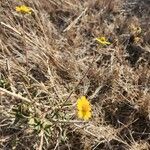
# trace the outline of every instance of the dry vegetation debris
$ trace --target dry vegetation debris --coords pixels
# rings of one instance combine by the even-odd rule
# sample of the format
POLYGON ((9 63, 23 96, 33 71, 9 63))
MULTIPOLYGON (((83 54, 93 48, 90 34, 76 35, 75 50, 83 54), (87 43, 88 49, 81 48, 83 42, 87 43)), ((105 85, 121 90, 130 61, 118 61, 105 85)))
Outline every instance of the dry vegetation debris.
POLYGON ((109 150, 148 150, 150 147, 150 27, 150 4, 149 0, 140 1, 136 0, 79 0, 34 0, 30 1, 24 0, 1 0, 0 3, 0 149, 14 149, 18 150, 35 149, 61 149, 84 149, 86 150, 91 149, 96 150, 100 149, 109 150), (76 107, 77 99, 84 95, 89 99, 92 110, 92 118, 88 121, 83 121, 77 118, 77 109, 76 107), (28 6, 28 8, 19 6, 28 6), (19 7, 16 12, 17 5, 19 7))

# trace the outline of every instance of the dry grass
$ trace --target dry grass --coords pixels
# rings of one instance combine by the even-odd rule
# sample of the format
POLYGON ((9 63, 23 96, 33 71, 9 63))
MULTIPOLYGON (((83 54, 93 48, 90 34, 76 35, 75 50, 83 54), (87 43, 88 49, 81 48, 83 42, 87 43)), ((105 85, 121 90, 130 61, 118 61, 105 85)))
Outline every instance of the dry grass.
POLYGON ((67 149, 74 149, 96 150, 100 149, 109 150, 148 150, 150 147, 150 60, 150 31, 149 27, 150 23, 149 17, 150 13, 149 9, 150 5, 149 1, 112 0, 81 0, 34 0, 30 1, 24 0, 1 0, 0 3, 0 149, 8 150, 13 149, 20 150, 37 149, 41 150, 54 149, 62 150, 67 149), (91 120, 87 122, 80 121, 76 115, 76 99, 85 94, 92 104, 93 115, 91 120), (23 16, 15 12, 15 7, 22 4, 25 4, 33 9, 32 14, 23 16), (95 37, 104 36, 112 43, 110 46, 103 47, 96 42, 95 37), (142 32, 138 35, 134 35, 129 28, 131 24, 141 28, 142 32), (141 37, 141 40, 135 43, 135 36, 141 37))

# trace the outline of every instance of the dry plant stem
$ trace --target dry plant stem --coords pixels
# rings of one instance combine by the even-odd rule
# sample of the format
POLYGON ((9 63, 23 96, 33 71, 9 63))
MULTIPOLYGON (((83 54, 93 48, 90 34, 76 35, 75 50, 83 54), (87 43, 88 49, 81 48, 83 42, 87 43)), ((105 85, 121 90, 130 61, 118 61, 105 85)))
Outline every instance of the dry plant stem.
MULTIPOLYGON (((30 43, 34 45, 31 46, 36 46, 41 50, 43 51, 45 49, 39 45, 37 45, 34 43, 36 42, 31 39, 30 40, 30 36, 29 38, 27 34, 26 36, 24 31, 24 39, 30 43)), ((12 30, 16 33, 20 35, 21 36, 23 36, 23 34, 16 29, 7 24, 3 23, 5 22, 0 22, 2 25, 12 30)), ((55 64, 54 59, 52 56, 50 56, 54 64, 55 64)))
POLYGON ((69 95, 63 103, 62 105, 61 103, 61 109, 62 107, 69 99, 73 93, 78 87, 83 80, 86 76, 89 71, 93 65, 93 64, 96 59, 95 60, 96 56, 96 54, 93 58, 92 62, 91 63, 86 71, 83 76, 79 81, 75 87, 70 93, 69 95))
POLYGON ((25 20, 24 22, 25 18, 23 14, 22 18, 23 16, 23 31, 22 36, 23 42, 25 49, 25 54, 26 64, 28 68, 28 55, 26 47, 26 41, 24 28, 25 20))
MULTIPOLYGON (((21 95, 11 92, 5 89, 0 87, 0 95, 4 95, 2 94, 5 93, 13 97, 17 97, 15 98, 20 99, 25 102, 32 104, 34 103, 36 106, 40 106, 41 105, 37 102, 34 102, 33 100, 33 102, 29 99, 21 96, 21 95)), ((45 108, 52 108, 50 107, 46 107, 48 106, 44 105, 45 108)))
MULTIPOLYGON (((31 43, 31 41, 27 36, 26 38, 24 30, 23 31, 23 33, 21 33, 16 29, 10 26, 10 25, 3 22, 0 22, 1 24, 2 25, 12 30, 16 33, 20 35, 21 36, 22 36, 23 43, 26 48, 26 40, 30 41, 31 43)), ((27 55, 27 50, 25 47, 25 51, 26 63, 27 67, 28 65, 28 55, 27 57, 28 53, 27 55)), ((23 29, 24 29, 24 18, 25 20, 24 16, 22 16, 23 18, 23 29)), ((33 42, 32 41, 32 43, 33 43, 33 42)))
POLYGON ((81 11, 83 12, 72 22, 71 23, 66 29, 65 28, 63 32, 65 32, 71 29, 78 21, 86 12, 88 10, 87 6, 84 10, 85 11, 81 11))
POLYGON ((28 96, 31 101, 32 99, 32 97, 24 83, 23 84, 24 88, 27 93, 28 96))
POLYGON ((74 120, 63 120, 53 119, 50 121, 58 123, 86 123, 86 121, 82 121, 74 120))
POLYGON ((40 146, 39 146, 38 150, 42 150, 44 138, 44 131, 42 130, 40 134, 41 134, 40 146))
MULTIPOLYGON (((79 128, 79 129, 84 128, 84 131, 88 134, 98 139, 96 140, 101 142, 99 143, 102 143, 106 141, 108 140, 104 138, 104 140, 100 140, 100 138, 96 135, 87 129, 85 129, 86 126, 81 127, 83 126, 76 124, 74 124, 75 126, 79 128)), ((114 137, 115 140, 120 142, 124 144, 129 146, 128 143, 125 142, 116 137, 114 137)))
POLYGON ((55 150, 58 148, 59 144, 59 140, 58 139, 54 149, 55 150))
MULTIPOLYGON (((62 108, 66 103, 69 99, 73 93, 77 88, 86 76, 89 71, 93 65, 93 63, 94 63, 96 59, 96 54, 93 58, 92 62, 91 63, 88 68, 84 74, 75 87, 70 93, 68 97, 66 99, 60 106, 55 108, 56 109, 56 113, 55 111, 54 116, 51 117, 53 118, 58 112, 58 111, 62 109, 62 108)), ((46 110, 45 113, 46 113, 50 110, 46 110)))
POLYGON ((0 91, 5 93, 9 95, 17 98, 29 103, 31 103, 31 101, 29 99, 25 98, 18 94, 13 93, 5 89, 0 87, 0 91))
MULTIPOLYGON (((14 28, 8 24, 4 23, 5 22, 0 22, 1 24, 2 25, 8 28, 9 29, 10 29, 16 33, 21 36, 23 36, 21 32, 20 32, 15 28, 14 28)), ((30 37, 25 36, 25 32, 24 35, 24 37, 26 40, 34 45, 36 44, 29 38, 30 37)), ((39 46, 39 48, 40 48, 40 47, 39 46)))
POLYGON ((10 85, 11 89, 13 92, 14 94, 16 90, 14 86, 13 87, 13 82, 11 72, 10 63, 8 58, 6 61, 6 65, 8 74, 8 78, 10 85))
POLYGON ((12 30, 16 33, 20 35, 22 34, 16 29, 12 27, 8 24, 3 23, 5 22, 0 22, 1 24, 2 25, 12 30))

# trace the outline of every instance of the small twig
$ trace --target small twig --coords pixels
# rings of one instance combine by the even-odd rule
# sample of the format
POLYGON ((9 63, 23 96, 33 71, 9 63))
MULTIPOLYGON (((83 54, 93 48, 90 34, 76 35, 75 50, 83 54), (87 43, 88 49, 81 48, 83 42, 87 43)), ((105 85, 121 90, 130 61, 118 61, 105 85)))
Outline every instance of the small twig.
POLYGON ((50 120, 53 122, 62 123, 86 123, 88 121, 84 121, 72 120, 63 120, 55 119, 50 120))
MULTIPOLYGON (((25 49, 25 53, 26 65, 28 68, 28 52, 27 48, 26 44, 27 46, 26 41, 25 30, 24 30, 23 30, 22 37, 22 41, 25 49)), ((24 28, 25 24, 25 16, 23 14, 22 18, 23 16, 23 27, 22 28, 24 29, 25 27, 24 28)), ((27 70, 27 72, 28 72, 28 71, 27 70)))
POLYGON ((41 136, 40 145, 38 150, 42 150, 44 138, 43 139, 44 135, 44 131, 42 130, 40 134, 41 134, 41 136))
POLYGON ((14 93, 11 92, 5 89, 0 87, 0 91, 12 96, 22 100, 26 102, 31 103, 31 101, 30 100, 26 98, 21 96, 21 95, 14 93))
POLYGON ((19 31, 8 24, 3 23, 5 22, 0 22, 2 25, 12 30, 17 33, 17 34, 22 35, 19 31))
POLYGON ((57 142, 54 149, 55 150, 58 148, 60 140, 59 142, 59 139, 57 139, 57 142))
POLYGON ((11 73, 10 69, 11 71, 10 67, 10 63, 9 59, 6 59, 6 66, 8 74, 8 80, 10 81, 9 84, 10 82, 10 87, 13 93, 17 90, 16 89, 13 85, 13 82, 11 73))
POLYGON ((66 99, 61 106, 63 106, 69 99, 73 93, 78 87, 83 80, 84 79, 91 68, 92 67, 95 60, 96 54, 93 58, 92 62, 91 63, 86 71, 83 76, 79 81, 75 87, 70 93, 68 97, 66 99))
POLYGON ((32 100, 32 97, 24 83, 23 84, 24 88, 30 100, 32 100))
MULTIPOLYGON (((8 24, 3 23, 5 22, 0 22, 0 24, 8 28, 9 29, 10 29, 16 33, 21 36, 24 34, 20 32, 19 31, 8 24)), ((35 42, 30 39, 29 37, 25 36, 26 40, 34 45, 35 45, 35 42)), ((24 31, 24 33, 25 33, 25 32, 24 31)))
POLYGON ((87 7, 83 10, 85 11, 81 11, 83 12, 72 22, 71 23, 68 27, 63 30, 63 32, 65 32, 71 29, 78 21, 85 13, 88 9, 88 7, 87 7))
MULTIPOLYGON (((24 101, 31 104, 35 104, 36 106, 40 106, 40 103, 33 101, 30 100, 30 99, 23 97, 20 95, 9 91, 5 89, 0 87, 0 99, 2 94, 3 96, 3 93, 5 93, 11 96, 15 97, 24 101)), ((51 106, 43 105, 44 108, 51 108, 51 106)))

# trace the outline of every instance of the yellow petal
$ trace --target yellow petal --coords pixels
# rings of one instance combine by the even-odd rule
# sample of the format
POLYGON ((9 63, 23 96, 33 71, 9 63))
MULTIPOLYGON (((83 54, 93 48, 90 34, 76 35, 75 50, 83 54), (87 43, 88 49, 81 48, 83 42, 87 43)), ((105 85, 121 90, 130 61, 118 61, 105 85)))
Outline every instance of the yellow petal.
POLYGON ((18 12, 20 11, 20 7, 17 6, 16 9, 17 13, 18 12))
POLYGON ((24 5, 20 6, 17 6, 16 9, 17 12, 20 12, 25 14, 26 13, 31 14, 31 8, 24 5))
POLYGON ((96 38, 96 39, 100 44, 105 45, 110 45, 111 43, 107 41, 105 37, 99 37, 101 38, 96 38))
POLYGON ((85 98, 87 97, 83 96, 77 100, 77 104, 78 114, 78 118, 82 119, 87 120, 90 118, 91 118, 91 106, 89 101, 87 101, 89 100, 85 98))
POLYGON ((85 120, 89 120, 91 117, 91 112, 86 112, 86 113, 83 118, 85 120))
POLYGON ((82 119, 83 118, 83 114, 82 111, 78 111, 78 118, 82 119))

